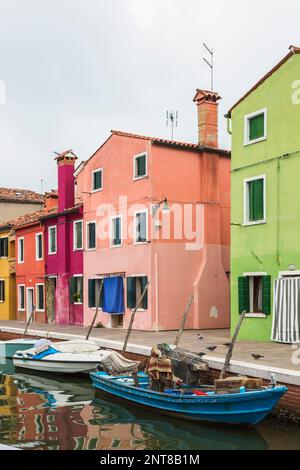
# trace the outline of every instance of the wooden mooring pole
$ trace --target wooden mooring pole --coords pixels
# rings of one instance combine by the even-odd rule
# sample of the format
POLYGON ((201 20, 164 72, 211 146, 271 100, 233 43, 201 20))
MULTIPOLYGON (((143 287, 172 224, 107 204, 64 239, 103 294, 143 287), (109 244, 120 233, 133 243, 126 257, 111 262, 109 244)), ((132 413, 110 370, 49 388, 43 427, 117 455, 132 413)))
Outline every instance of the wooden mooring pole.
POLYGON ((125 340, 124 342, 123 349, 122 351, 125 352, 127 347, 128 342, 132 329, 135 317, 135 315, 138 309, 141 305, 144 298, 148 290, 148 288, 150 284, 148 281, 141 296, 139 300, 136 305, 136 306, 132 313, 130 322, 125 340))
POLYGON ((185 325, 187 318, 189 312, 192 304, 194 300, 194 297, 195 296, 191 295, 183 315, 180 327, 178 331, 178 333, 174 343, 177 348, 182 335, 185 325))
POLYGON ((248 312, 244 311, 240 316, 240 318, 238 323, 233 337, 229 348, 226 356, 224 366, 222 371, 220 375, 220 380, 224 380, 226 372, 228 368, 232 357, 235 344, 238 337, 239 332, 246 314, 248 312))
POLYGON ((91 324, 88 331, 86 338, 86 342, 89 338, 95 323, 96 319, 97 318, 100 306, 100 301, 103 287, 103 283, 104 281, 102 279, 99 291, 97 298, 96 309, 96 311, 91 324))

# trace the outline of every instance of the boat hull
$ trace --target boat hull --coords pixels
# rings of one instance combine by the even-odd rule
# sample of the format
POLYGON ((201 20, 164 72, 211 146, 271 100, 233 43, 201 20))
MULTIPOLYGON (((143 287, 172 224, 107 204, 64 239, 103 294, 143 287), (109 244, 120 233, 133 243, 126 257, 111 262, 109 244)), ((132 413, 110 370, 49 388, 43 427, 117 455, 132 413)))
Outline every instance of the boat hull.
POLYGON ((16 340, 0 341, 0 357, 12 358, 18 350, 19 351, 23 351, 33 347, 36 342, 36 340, 25 340, 20 339, 16 340))
POLYGON ((100 361, 98 360, 86 362, 72 361, 53 361, 42 359, 44 360, 35 360, 15 359, 14 357, 13 362, 15 367, 18 368, 49 373, 54 373, 75 374, 82 373, 87 374, 95 370, 100 361))
POLYGON ((98 372, 90 373, 92 381, 94 387, 107 393, 150 408, 160 413, 166 413, 184 419, 206 422, 235 425, 255 425, 264 419, 274 408, 280 399, 287 391, 287 387, 278 387, 258 391, 235 394, 206 396, 202 397, 178 396, 169 395, 165 393, 154 392, 145 388, 138 388, 121 383, 98 372))

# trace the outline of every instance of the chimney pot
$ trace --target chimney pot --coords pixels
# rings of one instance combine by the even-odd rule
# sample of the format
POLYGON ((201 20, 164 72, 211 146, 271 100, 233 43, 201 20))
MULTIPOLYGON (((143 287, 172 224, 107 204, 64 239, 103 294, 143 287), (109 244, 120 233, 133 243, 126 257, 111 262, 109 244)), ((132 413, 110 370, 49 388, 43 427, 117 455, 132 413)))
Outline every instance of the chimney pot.
POLYGON ((218 148, 218 102, 221 98, 218 93, 212 91, 202 90, 198 89, 194 98, 194 102, 196 102, 198 109, 198 142, 199 146, 204 147, 218 148))

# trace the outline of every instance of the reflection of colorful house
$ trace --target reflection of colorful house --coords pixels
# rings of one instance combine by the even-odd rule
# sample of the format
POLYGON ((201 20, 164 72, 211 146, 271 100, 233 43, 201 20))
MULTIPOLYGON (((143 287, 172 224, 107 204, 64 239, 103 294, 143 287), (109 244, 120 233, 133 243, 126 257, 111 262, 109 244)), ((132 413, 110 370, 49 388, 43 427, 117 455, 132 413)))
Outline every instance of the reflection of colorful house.
POLYGON ((123 296, 113 307, 108 301, 98 319, 107 327, 128 326, 131 313, 147 282, 150 281, 148 294, 137 314, 134 327, 141 330, 177 329, 189 297, 194 293, 194 302, 185 328, 224 328, 229 326, 229 285, 230 181, 230 153, 218 148, 218 94, 199 90, 194 100, 197 104, 199 120, 199 144, 183 143, 113 131, 109 138, 77 172, 77 191, 82 197, 84 204, 85 247, 84 258, 84 287, 85 324, 89 323, 94 314, 99 291, 100 279, 104 278, 104 304, 107 294, 109 298, 123 296), (165 214, 167 206, 171 209, 171 214, 165 214), (124 287, 120 289, 120 278, 124 287))
POLYGON ((50 307, 56 311, 49 315, 55 317, 55 322, 59 324, 65 324, 82 325, 83 321, 83 239, 82 204, 75 201, 74 166, 76 158, 72 153, 66 152, 57 157, 58 173, 58 212, 43 215, 41 219, 44 229, 45 275, 48 283, 46 303, 49 312, 50 307))
POLYGON ((12 224, 9 222, 0 226, 0 320, 12 320, 16 318, 16 288, 15 265, 15 238, 12 229, 12 224))
POLYGON ((291 47, 289 54, 265 76, 232 107, 228 115, 232 123, 232 226, 231 269, 232 326, 234 329, 241 312, 246 311, 248 316, 244 321, 240 335, 242 339, 265 341, 273 340, 285 343, 300 342, 300 308, 298 299, 300 294, 300 255, 298 234, 300 230, 299 207, 300 192, 299 185, 300 163, 300 94, 299 90, 300 64, 300 48, 291 47), (272 332, 272 321, 274 321, 274 331, 272 332))

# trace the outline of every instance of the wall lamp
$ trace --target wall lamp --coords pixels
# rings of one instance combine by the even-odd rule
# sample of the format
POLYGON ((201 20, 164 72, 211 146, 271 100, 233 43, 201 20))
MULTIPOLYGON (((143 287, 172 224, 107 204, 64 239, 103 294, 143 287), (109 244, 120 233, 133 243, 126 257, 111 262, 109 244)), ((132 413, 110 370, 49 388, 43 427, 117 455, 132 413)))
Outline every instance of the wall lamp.
POLYGON ((170 209, 167 198, 164 199, 164 200, 154 205, 153 204, 152 211, 152 215, 154 218, 156 214, 162 204, 163 204, 163 206, 162 210, 163 214, 168 214, 170 213, 170 209))

